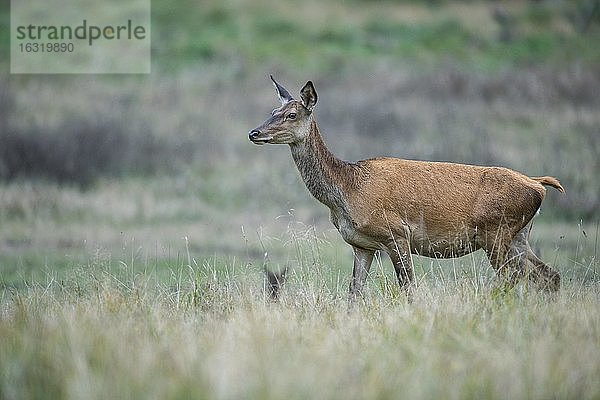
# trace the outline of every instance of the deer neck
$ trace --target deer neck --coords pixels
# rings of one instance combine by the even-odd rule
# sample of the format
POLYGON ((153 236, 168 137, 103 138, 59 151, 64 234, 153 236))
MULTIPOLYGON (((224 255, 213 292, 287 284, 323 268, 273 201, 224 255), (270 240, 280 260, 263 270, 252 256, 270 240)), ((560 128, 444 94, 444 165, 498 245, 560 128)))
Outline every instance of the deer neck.
POLYGON ((304 141, 290 145, 292 156, 302 178, 311 194, 318 200, 333 210, 345 208, 346 202, 346 197, 343 192, 348 189, 353 175, 351 171, 352 165, 337 158, 327 148, 322 138, 315 120, 311 118, 309 133, 304 141))

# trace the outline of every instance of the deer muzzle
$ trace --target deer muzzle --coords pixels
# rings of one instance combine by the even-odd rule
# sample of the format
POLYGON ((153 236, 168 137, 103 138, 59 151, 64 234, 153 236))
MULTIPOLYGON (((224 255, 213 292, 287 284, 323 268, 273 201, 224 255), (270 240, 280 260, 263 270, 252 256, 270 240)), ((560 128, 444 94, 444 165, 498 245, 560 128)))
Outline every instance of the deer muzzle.
POLYGON ((261 145, 269 142, 272 138, 269 136, 263 134, 263 132, 257 129, 254 129, 249 132, 249 140, 253 142, 255 144, 261 145))

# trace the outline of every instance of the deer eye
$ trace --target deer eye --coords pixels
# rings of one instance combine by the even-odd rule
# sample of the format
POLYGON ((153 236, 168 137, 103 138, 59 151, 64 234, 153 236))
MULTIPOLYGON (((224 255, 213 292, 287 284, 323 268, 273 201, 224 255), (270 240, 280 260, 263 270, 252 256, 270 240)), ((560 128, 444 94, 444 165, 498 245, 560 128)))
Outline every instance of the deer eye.
POLYGON ((290 113, 287 115, 287 119, 291 120, 295 120, 297 116, 296 113, 292 113, 294 112, 290 113))

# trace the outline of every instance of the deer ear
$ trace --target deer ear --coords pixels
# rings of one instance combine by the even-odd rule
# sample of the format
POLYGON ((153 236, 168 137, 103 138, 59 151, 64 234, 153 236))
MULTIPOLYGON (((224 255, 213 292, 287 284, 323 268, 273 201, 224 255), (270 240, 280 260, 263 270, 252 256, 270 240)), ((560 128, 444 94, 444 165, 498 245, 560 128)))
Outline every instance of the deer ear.
POLYGON ((305 85, 300 92, 303 105, 310 111, 312 111, 317 102, 317 94, 312 82, 308 81, 305 85))
POLYGON ((286 89, 276 82, 272 75, 270 75, 270 79, 271 79, 276 89, 279 98, 282 104, 283 105, 287 103, 292 100, 294 99, 286 89))

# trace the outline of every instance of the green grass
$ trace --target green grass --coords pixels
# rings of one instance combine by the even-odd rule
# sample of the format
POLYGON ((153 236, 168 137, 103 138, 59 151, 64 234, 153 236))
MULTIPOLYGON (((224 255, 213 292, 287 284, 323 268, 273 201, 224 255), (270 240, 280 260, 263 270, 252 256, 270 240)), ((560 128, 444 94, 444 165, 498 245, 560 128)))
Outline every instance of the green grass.
MULTIPOLYGON (((347 2, 343 4, 332 1, 319 2, 312 0, 296 4, 276 2, 271 0, 230 2, 212 1, 200 3, 188 0, 175 3, 157 0, 152 2, 152 41, 153 69, 165 72, 177 71, 193 65, 233 65, 238 75, 244 68, 261 69, 268 64, 317 71, 338 71, 341 63, 359 64, 382 58, 397 62, 421 66, 435 66, 441 63, 456 62, 466 67, 493 71, 512 66, 522 66, 534 63, 550 63, 557 66, 574 59, 596 65, 600 60, 597 48, 600 21, 597 15, 591 19, 587 31, 581 32, 581 25, 589 8, 584 1, 566 1, 538 4, 510 2, 504 6, 509 22, 504 29, 493 17, 494 8, 488 2, 443 2, 433 5, 428 2, 347 2), (503 42, 497 39, 502 29, 509 30, 511 40, 503 42)), ((9 34, 5 30, 0 36, 0 52, 9 53, 9 34)), ((0 7, 0 19, 9 22, 9 4, 5 1, 0 7)), ((1 64, 8 69, 7 56, 1 64)))
POLYGON ((593 20, 592 28, 584 34, 579 34, 573 16, 583 11, 582 5, 567 3, 556 6, 530 6, 516 2, 506 6, 511 19, 510 30, 512 39, 506 43, 497 39, 501 28, 492 17, 493 7, 484 2, 455 3, 445 2, 435 7, 419 2, 400 3, 390 2, 351 2, 340 5, 334 2, 274 3, 268 1, 228 3, 211 2, 200 5, 194 2, 181 2, 176 5, 155 1, 153 5, 153 47, 157 68, 179 68, 190 63, 242 64, 246 67, 262 66, 269 63, 312 70, 328 71, 339 70, 340 62, 363 63, 381 57, 397 62, 431 65, 452 61, 464 65, 493 71, 509 66, 546 62, 559 65, 573 58, 592 63, 600 61, 597 50, 593 44, 598 36, 597 21, 593 20))

